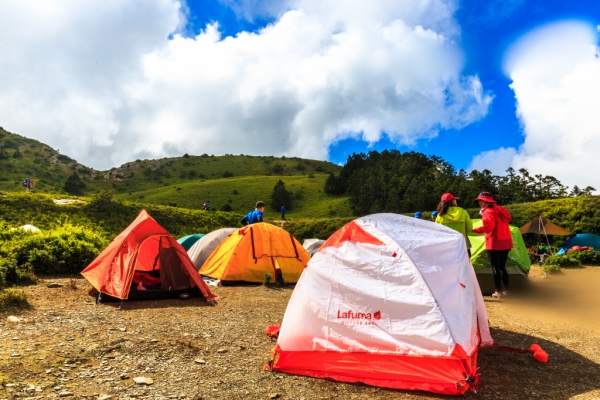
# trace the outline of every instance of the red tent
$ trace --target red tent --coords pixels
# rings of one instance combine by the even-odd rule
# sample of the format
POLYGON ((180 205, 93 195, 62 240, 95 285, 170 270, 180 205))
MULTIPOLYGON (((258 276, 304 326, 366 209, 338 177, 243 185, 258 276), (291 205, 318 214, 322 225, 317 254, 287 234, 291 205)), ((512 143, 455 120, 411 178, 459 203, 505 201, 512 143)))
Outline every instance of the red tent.
POLYGON ((134 273, 139 276, 152 271, 154 276, 160 275, 160 279, 155 277, 156 283, 160 285, 158 292, 187 290, 197 287, 208 301, 216 299, 200 276, 184 248, 159 224, 143 209, 136 219, 105 248, 103 252, 81 273, 99 292, 121 299, 129 298, 131 286, 134 280, 134 273))

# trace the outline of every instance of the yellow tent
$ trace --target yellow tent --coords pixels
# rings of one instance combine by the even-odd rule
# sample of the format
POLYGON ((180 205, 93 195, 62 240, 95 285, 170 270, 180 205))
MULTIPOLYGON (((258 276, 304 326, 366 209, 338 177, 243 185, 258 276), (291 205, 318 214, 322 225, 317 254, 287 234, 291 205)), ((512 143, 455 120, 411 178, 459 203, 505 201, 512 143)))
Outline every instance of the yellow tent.
POLYGON ((225 281, 263 282, 265 273, 273 274, 272 282, 276 277, 276 269, 281 269, 284 281, 288 283, 296 283, 310 257, 301 244, 294 238, 292 234, 276 226, 266 223, 257 223, 242 228, 233 233, 217 247, 203 265, 199 272, 200 274, 225 281))

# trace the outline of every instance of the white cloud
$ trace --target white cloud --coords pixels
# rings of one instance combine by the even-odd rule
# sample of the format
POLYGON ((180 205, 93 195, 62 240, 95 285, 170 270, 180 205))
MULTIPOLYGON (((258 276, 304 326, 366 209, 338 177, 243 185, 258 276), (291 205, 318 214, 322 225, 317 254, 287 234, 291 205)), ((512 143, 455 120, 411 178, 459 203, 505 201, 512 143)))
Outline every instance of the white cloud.
POLYGON ((507 53, 504 68, 511 80, 517 103, 517 115, 523 127, 524 142, 513 155, 511 149, 502 149, 481 154, 474 159, 472 167, 476 164, 481 168, 489 163, 503 163, 518 168, 526 168, 533 174, 552 175, 571 187, 576 184, 582 186, 591 185, 600 190, 600 175, 595 172, 600 166, 598 155, 600 151, 600 61, 597 56, 597 34, 593 26, 579 22, 569 22, 551 24, 531 32, 517 42, 507 53))
MULTIPOLYGON (((278 3, 266 2, 261 12, 278 16, 274 23, 256 33, 243 32, 234 37, 221 38, 218 25, 211 25, 194 38, 176 34, 185 22, 179 3, 173 0, 40 2, 35 5, 15 0, 0 2, 0 43, 6 44, 0 59, 0 126, 46 142, 86 164, 102 169, 137 158, 209 153, 294 155, 319 159, 326 158, 329 144, 352 135, 375 143, 384 131, 396 142, 410 144, 421 138, 434 136, 440 128, 460 128, 486 115, 491 99, 476 76, 462 76, 463 54, 455 42, 459 31, 452 17, 456 5, 453 0, 409 1, 398 2, 353 0, 351 5, 335 1, 297 0, 278 3)), ((236 1, 243 13, 251 13, 253 1, 236 1)))
POLYGON ((497 175, 504 175, 506 170, 510 167, 517 152, 513 147, 505 148, 503 147, 498 149, 489 151, 483 152, 474 157, 469 167, 469 170, 477 170, 482 171, 486 169, 497 175))

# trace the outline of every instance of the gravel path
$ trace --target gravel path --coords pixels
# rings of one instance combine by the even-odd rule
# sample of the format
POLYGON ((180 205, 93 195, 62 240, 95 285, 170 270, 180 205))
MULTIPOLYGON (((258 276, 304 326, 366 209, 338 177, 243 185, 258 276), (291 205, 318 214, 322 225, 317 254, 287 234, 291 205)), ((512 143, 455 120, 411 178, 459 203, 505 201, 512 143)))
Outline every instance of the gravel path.
MULTIPOLYGON (((215 288, 215 292, 224 297, 214 306, 209 306, 200 299, 132 302, 103 304, 95 306, 86 280, 75 278, 76 290, 70 287, 71 279, 47 279, 37 285, 24 288, 34 308, 14 314, 20 322, 9 322, 9 314, 0 314, 0 398, 81 398, 106 399, 130 398, 159 399, 414 399, 442 398, 424 393, 403 392, 262 371, 273 347, 264 333, 266 325, 280 324, 292 290, 251 286, 215 288), (48 282, 60 282, 64 287, 46 288, 48 282)), ((533 343, 539 343, 551 356, 548 364, 537 363, 530 354, 507 353, 494 349, 482 349, 478 358, 482 374, 479 393, 469 393, 464 397, 476 399, 569 399, 600 399, 600 324, 588 323, 598 315, 600 300, 600 269, 587 268, 548 278, 538 278, 536 287, 522 296, 498 301, 486 298, 493 337, 498 345, 526 348, 533 343), (593 298, 585 298, 590 311, 584 319, 561 317, 576 314, 572 309, 557 306, 564 303, 555 284, 570 277, 583 277, 593 298)), ((577 310, 581 309, 581 302, 574 301, 582 291, 578 288, 566 294, 577 310)))

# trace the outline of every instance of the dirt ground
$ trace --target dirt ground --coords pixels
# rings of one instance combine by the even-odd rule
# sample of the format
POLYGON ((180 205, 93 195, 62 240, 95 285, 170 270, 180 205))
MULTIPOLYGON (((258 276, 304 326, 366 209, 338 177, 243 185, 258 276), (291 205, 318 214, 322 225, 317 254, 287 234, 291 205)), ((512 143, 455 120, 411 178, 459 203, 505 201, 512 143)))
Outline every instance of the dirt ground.
MULTIPOLYGON (((45 279, 37 285, 24 288, 33 307, 29 310, 0 315, 0 398, 85 398, 274 399, 418 399, 443 398, 425 393, 405 392, 262 371, 273 347, 264 333, 265 326, 281 323, 292 288, 278 289, 256 286, 220 287, 213 290, 223 297, 216 306, 209 306, 200 299, 135 302, 111 303, 96 305, 88 294, 89 286, 84 279, 75 278, 76 290, 70 287, 70 278, 60 279, 45 279), (133 383, 136 377, 152 378, 153 382, 150 386, 133 383), (45 286, 50 282, 61 282, 65 287, 52 289, 45 286), (9 314, 20 318, 21 322, 9 322, 9 314)), ((482 375, 478 392, 465 395, 466 399, 600 399, 600 268, 580 268, 544 278, 537 268, 532 272, 533 282, 526 289, 500 300, 485 298, 494 340, 497 345, 525 348, 536 342, 549 354, 550 361, 547 365, 535 361, 531 354, 509 353, 493 348, 480 350, 479 361, 482 375)))

